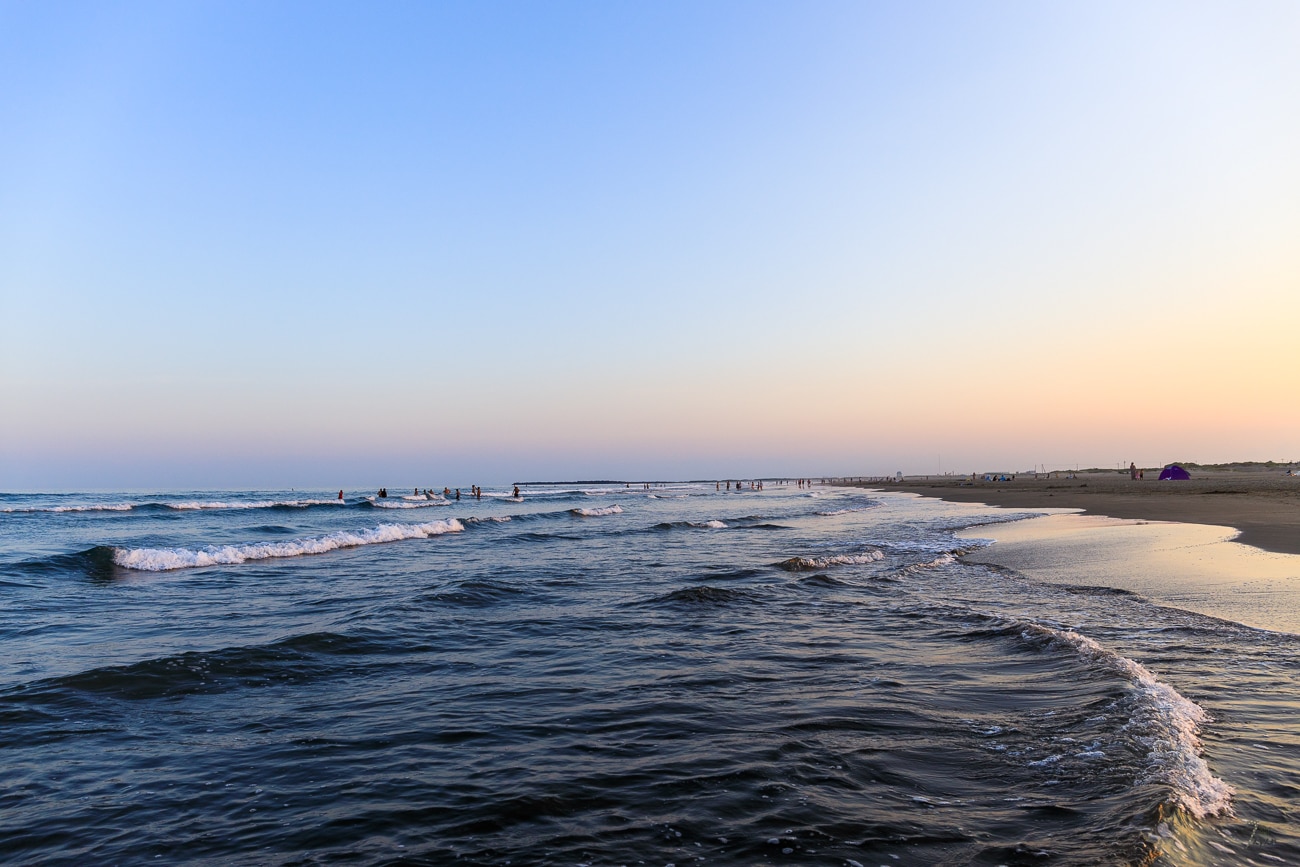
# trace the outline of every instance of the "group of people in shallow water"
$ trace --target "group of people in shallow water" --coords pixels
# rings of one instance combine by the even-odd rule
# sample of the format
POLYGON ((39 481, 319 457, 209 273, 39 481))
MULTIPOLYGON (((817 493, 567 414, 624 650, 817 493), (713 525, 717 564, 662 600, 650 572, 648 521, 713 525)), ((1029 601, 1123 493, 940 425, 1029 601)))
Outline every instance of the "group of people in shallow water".
MULTIPOLYGON (((461 491, 458 487, 455 491, 448 486, 441 492, 441 497, 461 501, 461 491)), ((438 492, 431 489, 422 490, 415 487, 414 496, 424 496, 428 498, 439 496, 438 492)), ((482 488, 476 485, 471 485, 471 496, 480 501, 482 497, 482 488)), ((381 487, 376 494, 380 498, 387 498, 389 494, 386 487, 381 487)), ((520 495, 519 488, 514 486, 514 495, 517 499, 520 495)), ((338 496, 339 501, 344 499, 344 492, 340 490, 338 496)))
MULTIPOLYGON (((732 490, 732 485, 736 485, 736 490, 745 490, 745 485, 749 485, 749 490, 763 490, 763 481, 761 477, 756 480, 747 482, 727 480, 727 490, 732 490)), ((472 484, 469 488, 469 495, 475 499, 484 499, 484 489, 472 484)), ((448 487, 443 487, 442 492, 443 497, 460 499, 460 488, 453 491, 448 487)), ((796 484, 801 487, 810 487, 814 485, 812 478, 797 478, 796 484)), ((516 499, 523 499, 523 495, 519 494, 519 485, 514 485, 515 489, 510 496, 516 499)), ((433 490, 426 490, 421 492, 426 497, 437 497, 433 490)), ((385 487, 381 487, 379 497, 387 497, 389 490, 385 487)), ((723 490, 723 481, 714 482, 714 490, 723 490)), ((642 482, 641 486, 646 490, 650 490, 651 482, 642 482)), ((791 482, 786 477, 780 484, 787 485, 791 482)), ((415 492, 416 497, 420 497, 421 491, 417 486, 415 492)), ((624 487, 632 487, 632 482, 625 482, 624 487)), ((343 500, 343 491, 339 491, 338 498, 343 500)))

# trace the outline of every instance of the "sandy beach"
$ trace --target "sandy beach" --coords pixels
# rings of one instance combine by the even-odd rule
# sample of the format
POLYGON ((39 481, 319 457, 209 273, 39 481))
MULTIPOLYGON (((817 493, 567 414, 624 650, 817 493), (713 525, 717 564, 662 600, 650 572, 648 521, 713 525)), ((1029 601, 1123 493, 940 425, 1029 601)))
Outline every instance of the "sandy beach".
POLYGON ((1155 472, 1148 470, 1144 480, 1133 481, 1126 472, 1082 473, 1068 479, 1063 472, 1052 478, 1019 476, 1007 482, 971 481, 970 477, 906 477, 900 482, 877 482, 861 485, 876 489, 909 492, 956 502, 976 502, 1011 508, 1075 508, 1086 514, 1156 521, 1167 521, 1230 527, 1240 532, 1233 541, 1272 552, 1300 555, 1300 477, 1287 476, 1282 472, 1193 471, 1191 481, 1157 481, 1155 472))
POLYGON ((1078 473, 1073 477, 1024 477, 997 482, 949 477, 915 478, 865 485, 875 489, 909 493, 961 503, 981 503, 1004 508, 1066 510, 1022 521, 981 525, 958 534, 964 538, 992 540, 994 545, 966 554, 967 561, 999 565, 1056 584, 1110 587, 1138 594, 1160 603, 1264 629, 1300 634, 1300 478, 1278 473, 1219 471, 1194 471, 1192 480, 1160 482, 1150 470, 1144 480, 1132 480, 1127 473, 1078 473))

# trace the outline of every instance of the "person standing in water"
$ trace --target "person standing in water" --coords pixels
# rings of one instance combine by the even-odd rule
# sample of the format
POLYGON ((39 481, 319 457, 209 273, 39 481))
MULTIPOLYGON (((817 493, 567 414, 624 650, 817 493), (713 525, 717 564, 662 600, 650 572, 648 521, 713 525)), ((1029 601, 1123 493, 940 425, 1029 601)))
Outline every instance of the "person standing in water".
POLYGON ((513 488, 513 497, 517 498, 521 498, 520 489, 516 484, 513 488))

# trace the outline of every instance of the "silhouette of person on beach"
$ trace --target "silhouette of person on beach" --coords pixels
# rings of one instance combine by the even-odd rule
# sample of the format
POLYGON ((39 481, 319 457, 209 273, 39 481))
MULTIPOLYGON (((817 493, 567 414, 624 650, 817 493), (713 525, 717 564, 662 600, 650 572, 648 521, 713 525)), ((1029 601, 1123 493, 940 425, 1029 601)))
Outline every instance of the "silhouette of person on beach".
POLYGON ((344 494, 343 490, 340 490, 338 494, 338 498, 339 500, 343 500, 344 498, 344 494))
POLYGON ((516 498, 520 498, 521 496, 519 487, 516 484, 513 488, 513 496, 516 498))
POLYGON ((455 490, 455 499, 456 501, 460 501, 461 497, 460 489, 459 488, 455 490))

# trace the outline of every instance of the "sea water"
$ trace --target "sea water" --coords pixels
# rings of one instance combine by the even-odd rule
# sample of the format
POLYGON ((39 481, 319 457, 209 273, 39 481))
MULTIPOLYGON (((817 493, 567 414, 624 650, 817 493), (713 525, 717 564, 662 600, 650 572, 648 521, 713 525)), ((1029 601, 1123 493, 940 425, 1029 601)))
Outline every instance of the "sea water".
POLYGON ((1043 581, 960 557, 985 543, 955 533, 1023 514, 859 490, 766 485, 766 490, 720 491, 712 483, 560 485, 489 489, 481 500, 304 492, 0 495, 0 861, 27 864, 1072 864, 1299 864, 1300 638, 1181 610, 1112 588, 1043 581))

